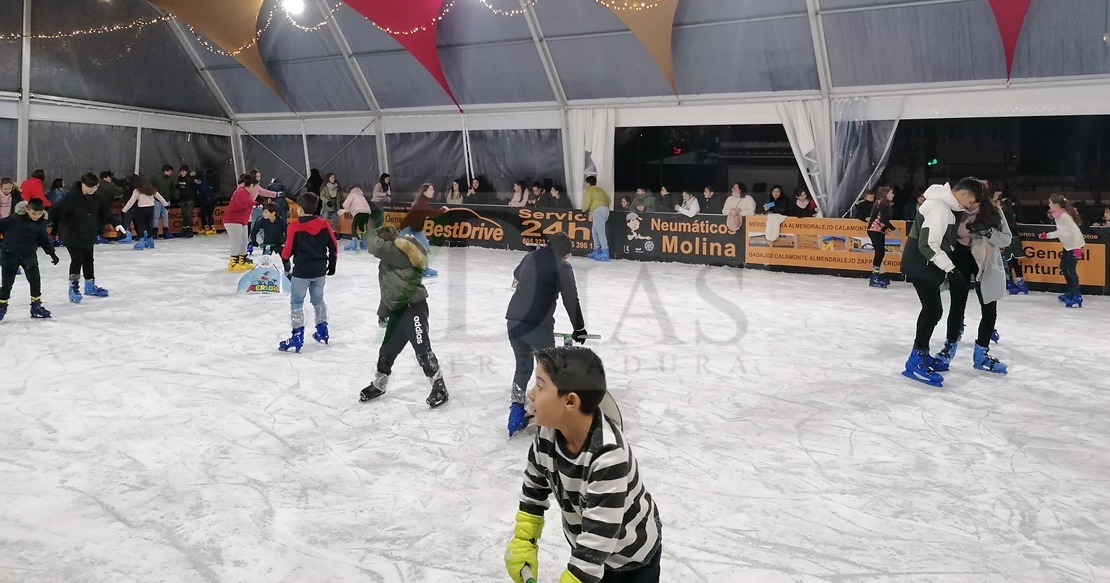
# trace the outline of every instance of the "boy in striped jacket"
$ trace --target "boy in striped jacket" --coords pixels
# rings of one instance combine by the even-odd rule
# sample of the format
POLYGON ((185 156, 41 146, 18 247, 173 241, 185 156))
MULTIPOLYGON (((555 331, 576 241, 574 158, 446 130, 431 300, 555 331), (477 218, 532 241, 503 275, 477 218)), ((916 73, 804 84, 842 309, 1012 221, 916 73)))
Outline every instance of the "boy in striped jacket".
POLYGON ((654 502, 641 481, 635 457, 617 425, 603 415, 598 406, 607 392, 603 364, 593 351, 580 347, 542 349, 536 352, 536 385, 527 393, 535 408, 534 421, 541 427, 530 450, 513 537, 508 546, 505 562, 510 576, 516 583, 524 583, 521 572, 526 565, 533 575, 538 572, 538 540, 541 535, 549 496, 554 493, 561 510, 564 533, 572 549, 570 560, 558 583, 658 583, 660 577, 661 525, 654 502))

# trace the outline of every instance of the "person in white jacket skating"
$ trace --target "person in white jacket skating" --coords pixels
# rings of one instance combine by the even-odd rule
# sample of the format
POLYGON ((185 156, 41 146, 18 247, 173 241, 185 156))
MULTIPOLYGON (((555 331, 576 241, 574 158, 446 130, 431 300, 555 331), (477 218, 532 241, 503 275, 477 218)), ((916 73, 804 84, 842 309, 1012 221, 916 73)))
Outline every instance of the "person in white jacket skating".
POLYGON ((1064 248, 1060 255, 1060 269, 1067 286, 1066 292, 1057 298, 1068 307, 1082 307, 1083 300, 1080 289, 1080 283, 1077 271, 1078 261, 1083 258, 1084 237, 1079 227, 1081 220, 1074 207, 1073 203, 1060 194, 1052 194, 1049 200, 1049 214, 1055 219, 1057 230, 1039 234, 1040 239, 1059 239, 1064 248))

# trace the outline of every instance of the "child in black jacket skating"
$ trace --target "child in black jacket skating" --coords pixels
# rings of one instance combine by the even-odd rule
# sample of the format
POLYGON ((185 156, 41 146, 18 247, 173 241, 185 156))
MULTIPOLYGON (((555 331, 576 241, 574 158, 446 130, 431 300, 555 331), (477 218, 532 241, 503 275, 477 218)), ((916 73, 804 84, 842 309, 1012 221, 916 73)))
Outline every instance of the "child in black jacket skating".
POLYGON ((0 235, 3 235, 3 241, 0 245, 0 276, 2 280, 0 287, 0 321, 6 314, 10 295, 16 276, 17 270, 21 267, 30 286, 31 298, 31 306, 30 313, 32 318, 50 318, 52 314, 41 305, 41 283, 37 255, 38 248, 42 248, 51 258, 53 264, 57 265, 59 261, 46 230, 47 221, 43 217, 44 213, 44 201, 37 199, 25 202, 19 202, 10 216, 0 220, 0 235))
POLYGON ((263 214, 255 223, 251 230, 249 240, 253 244, 257 244, 259 232, 263 235, 263 255, 269 255, 275 250, 281 250, 285 245, 287 225, 284 220, 280 219, 278 206, 273 203, 267 203, 264 208, 263 214))

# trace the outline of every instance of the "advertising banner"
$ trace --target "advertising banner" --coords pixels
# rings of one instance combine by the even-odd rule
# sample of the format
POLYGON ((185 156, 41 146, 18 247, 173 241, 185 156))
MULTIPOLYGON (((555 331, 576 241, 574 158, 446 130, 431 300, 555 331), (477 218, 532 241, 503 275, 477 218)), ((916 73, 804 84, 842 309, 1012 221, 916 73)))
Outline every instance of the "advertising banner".
MULTIPOLYGON (((1043 232, 1052 232, 1056 228, 1051 225, 1019 225, 1018 229, 1022 244, 1022 255, 1019 259, 1025 279, 1031 289, 1043 291, 1064 291, 1065 281, 1060 270, 1060 257, 1065 251, 1059 240, 1040 240, 1038 236, 1043 232)), ((1085 241, 1082 258, 1078 261, 1077 272, 1084 293, 1110 293, 1107 284, 1107 247, 1110 243, 1110 229, 1100 228, 1082 228, 1085 241)))
POLYGON ((702 215, 690 217, 675 213, 633 213, 611 213, 609 221, 610 245, 611 253, 622 259, 677 262, 708 265, 743 266, 744 229, 742 224, 728 225, 727 217, 720 215, 702 215))
MULTIPOLYGON (((423 231, 434 246, 470 246, 528 251, 537 246, 546 244, 546 237, 559 232, 565 233, 572 241, 572 254, 584 256, 589 254, 592 249, 591 219, 581 210, 547 210, 501 206, 469 205, 451 207, 440 216, 424 220, 423 231)), ((383 223, 399 227, 409 211, 403 206, 390 206, 385 209, 383 223)))
MULTIPOLYGON (((744 262, 746 267, 781 267, 837 273, 852 272, 871 272, 873 263, 874 249, 863 221, 848 219, 788 219, 781 224, 777 237, 767 234, 767 215, 747 217, 744 262)), ((905 243, 906 223, 902 221, 892 221, 896 230, 886 235, 886 254, 883 264, 883 271, 892 274, 899 273, 902 251, 905 243)))

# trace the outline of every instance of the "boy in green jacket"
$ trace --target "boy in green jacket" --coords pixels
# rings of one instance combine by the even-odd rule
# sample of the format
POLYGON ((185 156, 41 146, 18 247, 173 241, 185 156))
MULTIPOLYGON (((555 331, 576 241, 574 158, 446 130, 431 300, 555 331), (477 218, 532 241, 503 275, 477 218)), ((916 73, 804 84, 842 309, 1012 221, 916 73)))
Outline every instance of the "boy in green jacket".
POLYGON ((374 381, 360 392, 360 401, 365 402, 382 396, 385 392, 394 362, 406 344, 411 344, 416 354, 418 362, 431 383, 432 389, 426 401, 430 407, 435 408, 447 402, 449 397, 437 358, 432 349, 430 341, 429 311, 427 303, 428 293, 422 282, 428 259, 424 247, 413 238, 400 235, 397 229, 390 224, 376 229, 368 229, 364 236, 368 252, 380 259, 378 276, 381 298, 378 310, 379 323, 387 329, 379 353, 374 381))

